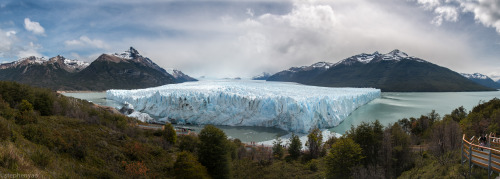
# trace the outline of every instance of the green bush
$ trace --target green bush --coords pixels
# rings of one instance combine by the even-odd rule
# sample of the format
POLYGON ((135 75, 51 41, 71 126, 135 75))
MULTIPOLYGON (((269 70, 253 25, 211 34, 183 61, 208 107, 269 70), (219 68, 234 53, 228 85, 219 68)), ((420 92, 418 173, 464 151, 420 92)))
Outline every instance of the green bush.
POLYGON ((169 142, 171 144, 175 144, 177 140, 177 135, 175 130, 171 123, 167 123, 165 126, 165 127, 164 131, 163 136, 167 142, 169 142))
POLYGON ((198 179, 209 178, 206 168, 197 161, 194 155, 188 152, 184 151, 179 153, 178 152, 176 163, 175 161, 174 168, 175 178, 180 179, 198 179))
POLYGON ((328 175, 327 173, 327 178, 347 178, 351 176, 353 168, 361 164, 359 163, 363 158, 362 153, 362 149, 359 144, 355 142, 350 138, 343 137, 333 144, 331 149, 326 159, 327 163, 328 170, 327 168, 328 175))
POLYGON ((179 150, 184 151, 188 151, 194 154, 195 154, 197 153, 197 149, 200 142, 199 138, 195 135, 183 135, 179 136, 179 150))

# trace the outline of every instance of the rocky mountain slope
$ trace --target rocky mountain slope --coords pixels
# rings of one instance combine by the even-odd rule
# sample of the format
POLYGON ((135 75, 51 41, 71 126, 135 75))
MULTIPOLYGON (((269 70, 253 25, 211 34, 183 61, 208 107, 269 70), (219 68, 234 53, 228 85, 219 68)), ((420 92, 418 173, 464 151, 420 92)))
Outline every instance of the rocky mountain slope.
POLYGON ((325 62, 320 62, 309 66, 299 67, 295 67, 279 72, 268 78, 268 81, 285 81, 296 82, 309 85, 335 87, 371 87, 378 88, 386 92, 433 92, 456 91, 488 91, 493 89, 474 83, 461 75, 447 68, 436 65, 422 59, 416 57, 412 57, 401 51, 394 50, 389 53, 383 54, 377 52, 370 54, 365 53, 353 56, 334 64, 325 62))
POLYGON ((31 85, 50 88, 56 90, 96 90, 98 91, 110 89, 126 89, 143 88, 190 81, 195 81, 197 80, 176 70, 174 74, 170 74, 164 69, 160 67, 147 57, 144 57, 135 49, 131 46, 130 49, 122 53, 108 54, 103 54, 91 63, 82 62, 77 60, 70 60, 60 56, 53 57, 48 60, 43 58, 31 57, 21 59, 13 62, 0 65, 0 80, 10 81, 14 81, 31 85))
POLYGON ((481 85, 492 88, 496 89, 500 89, 500 83, 496 82, 487 76, 479 73, 469 74, 463 73, 459 73, 463 76, 481 85))

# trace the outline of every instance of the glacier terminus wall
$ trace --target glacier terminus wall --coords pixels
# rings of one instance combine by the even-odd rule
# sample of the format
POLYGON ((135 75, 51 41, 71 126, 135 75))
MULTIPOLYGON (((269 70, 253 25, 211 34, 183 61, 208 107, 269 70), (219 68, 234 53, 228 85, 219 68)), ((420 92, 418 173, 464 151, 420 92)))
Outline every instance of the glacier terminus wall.
POLYGON ((334 88, 309 86, 293 83, 240 80, 217 80, 215 81, 203 81, 172 84, 152 88, 132 90, 108 90, 106 94, 107 98, 118 102, 131 104, 135 110, 157 116, 170 122, 198 124, 207 124, 237 126, 259 126, 280 128, 291 132, 308 133, 313 127, 328 128, 336 126, 348 116, 352 111, 376 98, 380 98, 381 90, 372 88, 334 88))

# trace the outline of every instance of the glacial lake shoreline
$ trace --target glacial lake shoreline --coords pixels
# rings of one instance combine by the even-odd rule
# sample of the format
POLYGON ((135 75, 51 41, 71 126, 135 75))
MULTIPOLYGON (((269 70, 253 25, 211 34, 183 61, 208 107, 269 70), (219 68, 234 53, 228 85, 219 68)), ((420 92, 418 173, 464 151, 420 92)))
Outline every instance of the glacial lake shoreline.
MULTIPOLYGON (((418 117, 429 114, 433 109, 442 116, 451 113, 452 110, 462 106, 469 112, 472 108, 483 101, 488 101, 494 98, 500 98, 500 91, 489 91, 485 92, 382 92, 382 96, 360 107, 354 111, 344 120, 337 126, 327 130, 340 134, 343 134, 353 126, 357 126, 363 122, 373 122, 378 119, 382 125, 386 126, 403 118, 418 117)), ((251 142, 249 141, 259 142, 271 140, 288 134, 288 132, 277 128, 236 126, 217 126, 227 133, 227 135, 234 138, 238 138, 244 142, 251 142)), ((96 104, 120 108, 122 104, 116 102, 111 100, 106 100, 106 92, 91 92, 77 93, 67 92, 61 94, 68 96, 87 100, 96 104)), ((192 128, 198 131, 202 129, 204 125, 175 125, 178 126, 184 126, 192 128)))

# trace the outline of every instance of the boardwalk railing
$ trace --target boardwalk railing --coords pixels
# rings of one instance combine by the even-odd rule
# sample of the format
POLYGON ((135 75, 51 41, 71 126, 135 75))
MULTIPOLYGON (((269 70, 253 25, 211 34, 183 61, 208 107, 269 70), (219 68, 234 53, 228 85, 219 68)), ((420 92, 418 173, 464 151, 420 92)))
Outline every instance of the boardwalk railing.
POLYGON ((466 138, 465 134, 463 134, 461 155, 462 159, 462 165, 467 162, 469 166, 469 173, 471 173, 472 166, 475 165, 484 168, 488 170, 488 177, 490 178, 493 173, 500 173, 500 150, 498 150, 498 144, 500 138, 493 137, 490 133, 488 141, 489 143, 484 146, 479 145, 479 138, 474 141, 475 137, 473 137, 468 141, 466 138), (497 147, 491 146, 496 145, 497 147))

